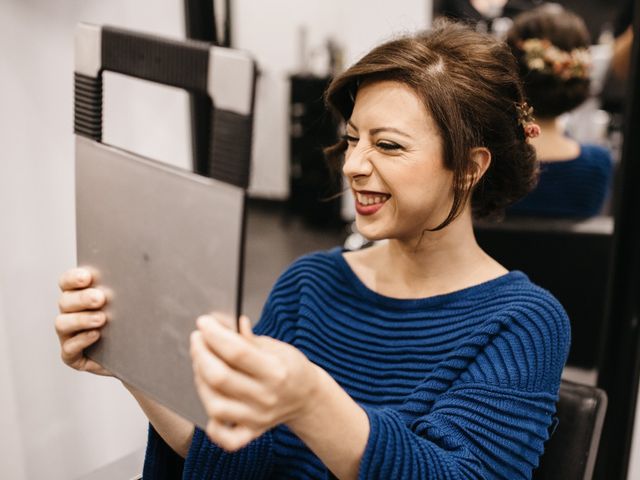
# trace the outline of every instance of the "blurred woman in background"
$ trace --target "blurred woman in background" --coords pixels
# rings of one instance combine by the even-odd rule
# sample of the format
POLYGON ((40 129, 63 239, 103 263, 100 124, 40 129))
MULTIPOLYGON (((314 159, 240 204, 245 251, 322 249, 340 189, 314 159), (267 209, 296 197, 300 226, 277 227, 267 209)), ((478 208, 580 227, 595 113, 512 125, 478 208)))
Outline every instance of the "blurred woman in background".
POLYGON ((524 121, 531 120, 533 113, 540 128, 539 136, 531 141, 536 149, 540 167, 540 175, 537 187, 527 196, 508 210, 508 215, 519 215, 570 218, 587 218, 600 213, 610 188, 612 172, 612 159, 609 150, 597 145, 581 144, 566 135, 559 117, 579 106, 589 97, 591 59, 589 51, 590 39, 586 26, 580 17, 556 4, 548 4, 519 15, 507 35, 507 41, 518 62, 527 99, 529 104, 521 114, 524 121))

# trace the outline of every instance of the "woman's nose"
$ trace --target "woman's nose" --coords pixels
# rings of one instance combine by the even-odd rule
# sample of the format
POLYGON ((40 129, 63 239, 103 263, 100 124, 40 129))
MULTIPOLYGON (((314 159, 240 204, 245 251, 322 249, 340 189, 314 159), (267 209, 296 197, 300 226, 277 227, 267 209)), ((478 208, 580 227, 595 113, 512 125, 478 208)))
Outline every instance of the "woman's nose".
POLYGON ((369 149, 364 146, 361 140, 357 145, 349 147, 345 153, 345 158, 343 166, 343 174, 351 179, 359 176, 367 176, 371 174, 373 166, 368 156, 369 154, 369 149))

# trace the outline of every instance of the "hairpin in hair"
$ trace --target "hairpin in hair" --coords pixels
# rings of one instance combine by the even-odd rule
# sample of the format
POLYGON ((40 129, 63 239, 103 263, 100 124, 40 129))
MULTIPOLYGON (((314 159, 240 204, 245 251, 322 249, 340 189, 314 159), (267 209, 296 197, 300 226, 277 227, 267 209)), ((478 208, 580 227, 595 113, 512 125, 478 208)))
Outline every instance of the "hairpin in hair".
POLYGON ((361 78, 357 77, 353 83, 351 85, 348 90, 349 96, 352 103, 355 103, 355 99, 356 95, 361 83, 361 78))
POLYGON ((517 114, 517 120, 519 124, 523 129, 526 138, 534 138, 540 135, 540 129, 539 125, 535 123, 535 119, 533 116, 533 107, 529 106, 527 102, 523 102, 519 103, 516 103, 515 106, 517 114))
POLYGON ((518 42, 517 45, 520 50, 524 52, 524 59, 529 70, 559 77, 563 80, 576 79, 588 79, 591 66, 591 55, 588 49, 584 48, 577 48, 570 51, 565 51, 553 45, 548 39, 530 38, 518 42))

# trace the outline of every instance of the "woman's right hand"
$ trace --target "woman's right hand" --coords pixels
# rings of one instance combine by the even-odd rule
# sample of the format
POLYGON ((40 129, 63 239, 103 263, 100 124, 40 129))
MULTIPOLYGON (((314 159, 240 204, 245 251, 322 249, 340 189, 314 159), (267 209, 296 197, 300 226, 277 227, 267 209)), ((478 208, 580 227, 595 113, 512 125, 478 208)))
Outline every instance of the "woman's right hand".
POLYGON ((61 358, 66 364, 75 369, 101 375, 112 375, 109 371, 84 355, 84 349, 96 342, 100 336, 100 330, 106 321, 106 313, 100 310, 106 303, 105 292, 92 286, 93 282, 92 274, 88 269, 80 268, 67 270, 60 278, 59 285, 62 292, 59 298, 58 304, 60 313, 55 319, 55 329, 61 345, 61 358))

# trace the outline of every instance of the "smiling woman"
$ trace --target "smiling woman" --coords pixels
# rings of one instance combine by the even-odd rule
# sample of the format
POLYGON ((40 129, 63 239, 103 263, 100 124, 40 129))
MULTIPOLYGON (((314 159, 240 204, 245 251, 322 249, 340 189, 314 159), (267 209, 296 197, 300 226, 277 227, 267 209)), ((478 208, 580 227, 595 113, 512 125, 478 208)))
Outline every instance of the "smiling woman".
MULTIPOLYGON (((423 36, 402 38, 377 47, 332 83, 326 95, 329 105, 339 117, 347 121, 347 133, 343 141, 325 150, 334 167, 340 167, 347 147, 353 144, 358 135, 351 135, 349 128, 355 127, 355 94, 363 83, 375 81, 396 82, 396 89, 404 87, 405 95, 401 98, 397 92, 387 94, 397 96, 392 101, 386 97, 376 120, 381 124, 373 127, 378 134, 381 127, 396 127, 393 122, 409 121, 408 115, 413 116, 413 126, 405 126, 404 135, 410 134, 406 128, 412 128, 414 135, 429 136, 431 142, 439 142, 443 166, 452 173, 453 199, 448 214, 437 224, 430 226, 433 230, 445 227, 461 213, 470 197, 472 210, 476 217, 494 217, 503 215, 506 206, 521 198, 533 188, 537 177, 534 149, 527 140, 526 131, 518 120, 525 103, 516 65, 510 51, 489 36, 473 33, 459 25, 452 24, 448 29, 436 29, 423 36)), ((394 148, 402 142, 378 142, 377 151, 402 151, 394 148)))
MULTIPOLYGON (((536 286, 522 272, 508 271, 480 249, 473 235, 472 216, 494 216, 529 190, 535 179, 535 156, 519 114, 525 107, 514 59, 507 46, 462 25, 441 21, 428 33, 394 40, 376 48, 332 82, 325 99, 346 123, 345 138, 326 152, 342 168, 353 192, 359 229, 369 238, 389 240, 358 252, 344 252, 339 248, 304 256, 287 269, 275 283, 254 332, 244 317, 238 333, 227 327, 235 322, 216 314, 200 317, 190 343, 195 382, 209 418, 204 432, 137 392, 132 392, 151 421, 144 479, 332 478, 389 479, 529 479, 538 464, 554 414, 560 380, 569 345, 569 324, 564 310, 548 292, 536 286)), ((61 313, 56 323, 66 364, 106 375, 99 365, 87 363, 82 350, 97 340, 104 297, 91 304, 91 273, 71 270, 62 279, 61 313)))
POLYGON ((436 226, 446 217, 452 200, 451 195, 452 172, 444 168, 441 141, 437 128, 416 93, 405 84, 393 81, 369 81, 363 83, 358 90, 356 103, 351 117, 347 123, 346 149, 343 171, 350 183, 356 199, 357 223, 358 230, 366 237, 372 240, 392 237, 419 238, 425 226, 436 226))

